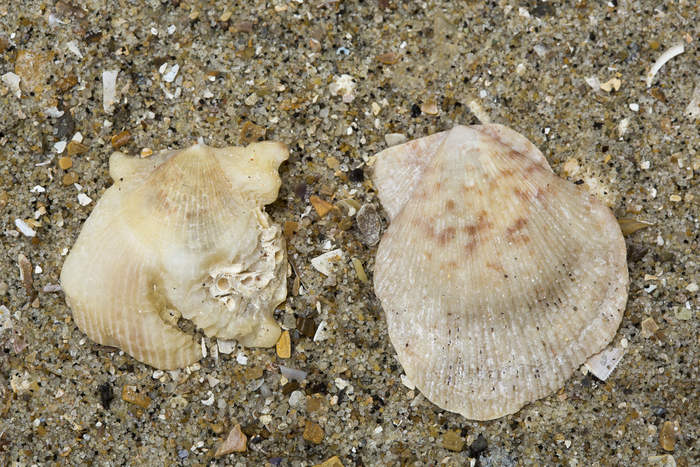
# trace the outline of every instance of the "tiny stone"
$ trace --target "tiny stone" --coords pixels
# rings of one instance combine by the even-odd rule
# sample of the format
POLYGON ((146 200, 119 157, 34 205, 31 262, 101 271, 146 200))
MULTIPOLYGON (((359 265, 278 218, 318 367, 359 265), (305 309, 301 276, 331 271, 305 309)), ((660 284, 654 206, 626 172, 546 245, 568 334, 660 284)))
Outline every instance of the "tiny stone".
POLYGON ((77 174, 74 172, 70 172, 63 177, 62 181, 63 185, 68 186, 78 182, 79 178, 77 174))
POLYGON ((323 441, 325 434, 323 428, 307 419, 303 435, 303 438, 307 441, 311 442, 315 444, 319 444, 323 441))
POLYGON ((422 112, 431 115, 437 115, 438 111, 437 103, 434 101, 429 101, 429 102, 421 104, 420 108, 422 112))
POLYGON ((282 389, 282 393, 284 396, 288 396, 297 390, 300 386, 300 384, 296 381, 291 381, 284 385, 282 389))
POLYGON ((253 367, 249 369, 244 373, 244 377, 249 380, 253 380, 261 378, 263 375, 263 369, 259 367, 253 367))
POLYGON ((655 333, 659 330, 659 327, 651 317, 642 321, 641 326, 642 329, 641 334, 642 337, 647 338, 651 337, 655 333))
MULTIPOLYGON (((241 138, 244 142, 249 144, 255 142, 259 142, 264 140, 266 133, 266 129, 257 125, 256 125, 249 121, 247 121, 241 130, 241 138)), ((254 93, 251 97, 254 96, 257 100, 257 97, 254 93)))
POLYGON ((304 392, 298 390, 291 393, 289 400, 289 406, 296 409, 302 408, 305 405, 306 399, 304 392))
POLYGON ((407 138, 405 135, 398 133, 390 133, 385 135, 385 139, 386 143, 389 147, 392 147, 407 142, 407 138))
POLYGON ((312 467, 344 467, 338 456, 334 456, 329 459, 321 464, 318 464, 312 467))
POLYGON ((398 62, 398 55, 392 52, 390 52, 388 53, 381 54, 376 56, 376 59, 380 62, 386 64, 394 64, 398 62))
POLYGON ((59 167, 64 170, 71 168, 73 164, 71 158, 69 157, 61 157, 58 161, 59 167))
POLYGON ((67 145, 67 155, 70 157, 74 156, 74 155, 86 153, 89 149, 89 147, 82 143, 75 140, 71 140, 67 145))
POLYGON ((680 433, 680 426, 678 421, 670 422, 672 421, 665 421, 659 433, 659 441, 662 448, 667 451, 673 451, 675 447, 675 442, 677 437, 680 433))
POLYGON ((451 451, 459 452, 463 449, 465 442, 458 431, 454 430, 449 430, 444 434, 443 443, 442 442, 443 447, 451 451))
POLYGON ((352 170, 348 173, 348 177, 350 181, 360 183, 360 182, 364 182, 365 179, 364 174, 362 168, 357 168, 352 170))
POLYGON ((64 92, 76 85, 78 82, 77 76, 72 75, 67 76, 67 77, 59 79, 55 84, 56 87, 59 92, 64 92))
POLYGON ((284 227, 284 233, 285 237, 289 239, 290 238, 298 231, 298 223, 293 221, 286 221, 284 227))
POLYGON ((290 336, 289 331, 285 331, 281 334, 276 346, 276 351, 279 358, 290 358, 291 354, 291 347, 290 336))
POLYGON ((116 150, 127 144, 132 139, 132 135, 126 129, 118 134, 113 136, 111 139, 112 147, 116 150))
POLYGON ((420 116, 421 114, 421 108, 417 104, 413 104, 411 108, 411 116, 412 118, 416 118, 420 116))
POLYGON ((326 159, 326 163, 331 170, 336 170, 340 167, 340 163, 337 158, 333 157, 330 157, 326 159))
POLYGON ((317 212, 320 218, 322 218, 329 212, 333 209, 333 205, 329 202, 315 196, 310 196, 310 202, 317 212))
POLYGON ((305 318, 299 317, 296 321, 296 326, 299 331, 306 337, 313 338, 315 334, 316 330, 316 326, 315 322, 313 318, 305 318))
POLYGON ((488 442, 482 434, 479 434, 476 440, 469 446, 471 457, 475 457, 482 452, 488 449, 488 442))
POLYGON ((148 408, 151 402, 151 398, 145 394, 140 394, 135 386, 124 386, 122 393, 122 398, 124 401, 132 403, 144 409, 148 408))
POLYGON ((375 206, 371 204, 367 204, 362 206, 362 207, 357 214, 356 218, 358 226, 363 235, 362 239, 364 243, 371 246, 377 243, 380 240, 381 226, 380 218, 375 206))

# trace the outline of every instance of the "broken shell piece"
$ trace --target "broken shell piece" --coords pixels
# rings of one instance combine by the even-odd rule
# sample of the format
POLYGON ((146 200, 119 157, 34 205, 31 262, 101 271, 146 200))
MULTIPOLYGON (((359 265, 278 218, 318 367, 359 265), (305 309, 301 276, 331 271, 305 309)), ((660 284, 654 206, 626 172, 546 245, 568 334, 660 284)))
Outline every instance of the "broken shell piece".
POLYGON ((555 392, 587 358, 604 348, 614 337, 626 305, 628 285, 625 242, 613 213, 585 190, 553 174, 541 152, 523 136, 501 125, 461 126, 378 153, 373 179, 392 222, 379 244, 374 271, 375 290, 384 308, 390 337, 407 376, 432 403, 471 419, 488 420, 516 412, 525 404, 555 392))
POLYGON ((312 266, 320 272, 327 276, 330 276, 336 264, 344 260, 344 253, 342 249, 335 249, 312 259, 311 260, 312 266))
POLYGON ((200 345, 176 326, 179 318, 190 320, 208 336, 236 340, 244 346, 274 347, 281 332, 272 315, 275 307, 286 298, 286 249, 281 230, 262 209, 276 199, 280 185, 278 166, 289 156, 286 147, 278 142, 263 142, 240 148, 215 149, 200 143, 183 150, 165 151, 145 159, 114 153, 110 159, 110 173, 115 182, 98 202, 66 260, 61 275, 61 283, 78 327, 99 344, 119 347, 137 359, 160 369, 175 369, 193 364, 203 356, 200 345))
POLYGON ((590 357, 584 364, 587 369, 600 380, 606 381, 620 362, 626 351, 626 349, 619 347, 609 347, 590 357))
POLYGON ((247 436, 242 432, 240 424, 237 424, 231 431, 225 441, 216 451, 215 456, 217 457, 234 452, 246 452, 247 436))

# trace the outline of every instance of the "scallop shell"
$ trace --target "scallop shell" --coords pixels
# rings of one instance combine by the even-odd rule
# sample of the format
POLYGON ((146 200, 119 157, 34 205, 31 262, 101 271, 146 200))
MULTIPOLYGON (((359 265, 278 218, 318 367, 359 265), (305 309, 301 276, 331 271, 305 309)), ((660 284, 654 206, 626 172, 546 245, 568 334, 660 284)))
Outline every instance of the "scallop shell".
POLYGON ((501 125, 463 126, 385 150, 377 155, 374 178, 382 202, 392 221, 379 245, 374 272, 375 288, 386 314, 390 338, 407 376, 427 398, 444 409, 459 413, 470 419, 489 420, 516 412, 525 404, 555 392, 588 357, 600 351, 612 340, 620 323, 627 300, 628 280, 625 242, 613 213, 585 190, 553 174, 541 152, 523 136, 501 125))
POLYGON ((201 144, 182 150, 165 151, 146 159, 135 158, 116 152, 110 157, 110 175, 115 181, 98 202, 85 224, 62 269, 61 283, 76 323, 89 337, 100 344, 119 347, 137 359, 160 369, 177 369, 198 361, 202 356, 201 346, 177 326, 180 317, 190 320, 208 336, 226 339, 238 339, 243 345, 269 347, 276 343, 281 331, 272 315, 275 307, 286 298, 286 248, 280 227, 273 223, 261 207, 276 200, 280 184, 277 168, 289 155, 283 143, 263 142, 240 148, 215 149, 201 144))

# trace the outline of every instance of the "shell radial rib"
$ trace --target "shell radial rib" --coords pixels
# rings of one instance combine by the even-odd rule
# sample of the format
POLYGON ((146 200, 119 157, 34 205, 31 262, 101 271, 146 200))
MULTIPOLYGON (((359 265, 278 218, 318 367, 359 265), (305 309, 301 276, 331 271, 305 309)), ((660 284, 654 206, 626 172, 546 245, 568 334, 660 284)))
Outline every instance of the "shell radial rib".
POLYGON ((587 358, 604 348, 614 337, 626 306, 628 283, 625 242, 613 213, 583 188, 555 175, 538 149, 521 134, 500 125, 464 126, 387 149, 377 155, 374 178, 382 203, 392 220, 379 245, 374 272, 375 290, 384 308, 390 337, 407 376, 426 397, 441 408, 461 414, 470 419, 487 420, 517 412, 525 404, 555 392, 587 358))
POLYGON ((160 369, 177 369, 194 363, 202 357, 201 345, 177 326, 180 317, 190 320, 208 336, 239 340, 243 345, 269 347, 276 343, 281 330, 272 316, 275 307, 286 298, 286 249, 281 230, 261 208, 277 199, 280 182, 278 167, 288 156, 287 146, 277 142, 262 142, 243 148, 211 148, 201 143, 182 150, 164 151, 147 159, 133 158, 116 151, 110 158, 110 174, 115 184, 105 191, 86 222, 62 269, 61 283, 76 323, 89 337, 100 344, 119 347, 137 359, 160 369))

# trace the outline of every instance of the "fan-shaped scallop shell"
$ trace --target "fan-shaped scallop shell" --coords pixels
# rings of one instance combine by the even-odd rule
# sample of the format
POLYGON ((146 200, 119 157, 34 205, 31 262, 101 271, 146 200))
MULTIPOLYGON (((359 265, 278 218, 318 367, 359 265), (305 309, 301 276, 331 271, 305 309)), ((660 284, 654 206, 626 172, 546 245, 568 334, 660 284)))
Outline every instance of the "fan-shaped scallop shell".
POLYGON ((472 419, 488 420, 518 411, 523 405, 556 391, 588 357, 604 348, 614 337, 626 304, 628 284, 625 242, 612 211, 581 188, 553 174, 541 152, 521 135, 500 125, 467 127, 463 126, 385 150, 377 155, 374 178, 382 203, 392 219, 378 249, 374 274, 375 289, 385 311, 390 337, 407 376, 428 399, 445 409, 472 419))
POLYGON ((194 363, 202 357, 201 345, 178 328, 179 317, 189 319, 208 336, 235 339, 248 346, 273 346, 281 331, 272 316, 274 308, 286 298, 286 250, 281 230, 260 208, 276 199, 280 184, 277 168, 289 155, 282 143, 264 142, 241 148, 214 149, 202 144, 178 151, 165 151, 146 159, 128 157, 118 152, 110 157, 110 174, 115 181, 98 202, 83 228, 63 267, 61 282, 78 327, 99 344, 117 346, 139 360, 161 369, 175 369, 194 363))

